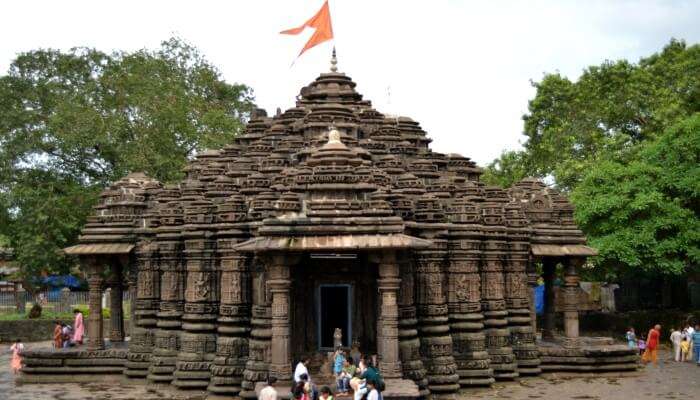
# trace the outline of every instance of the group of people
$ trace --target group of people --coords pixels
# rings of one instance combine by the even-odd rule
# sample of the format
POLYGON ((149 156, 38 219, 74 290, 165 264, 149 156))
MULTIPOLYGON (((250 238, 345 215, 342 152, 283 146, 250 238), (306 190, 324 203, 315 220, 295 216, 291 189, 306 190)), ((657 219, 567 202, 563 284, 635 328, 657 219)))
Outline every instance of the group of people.
POLYGON ((681 330, 674 328, 670 336, 670 340, 673 346, 674 352, 674 360, 678 362, 693 361, 700 365, 700 323, 693 328, 691 325, 687 325, 681 330))
MULTIPOLYGON (((384 389, 384 381, 376 365, 376 357, 369 358, 363 357, 358 354, 357 359, 351 356, 346 355, 344 351, 338 348, 333 355, 333 372, 336 379, 336 396, 349 396, 352 389, 353 400, 382 400, 381 393, 384 389)), ((306 357, 296 364, 293 376, 293 385, 291 389, 292 397, 297 400, 334 400, 334 395, 330 387, 324 386, 317 388, 311 378, 308 369, 310 358, 306 357)), ((273 386, 276 381, 271 378, 259 394, 259 400, 277 400, 277 393, 273 386)))
MULTIPOLYGON (((674 360, 678 362, 691 361, 695 361, 700 367, 700 324, 697 324, 694 329, 689 323, 681 330, 674 328, 670 336, 670 340, 673 347, 674 355, 674 360)), ((630 327, 626 333, 626 339, 629 347, 638 350, 645 364, 650 362, 658 366, 658 348, 660 344, 661 330, 661 325, 657 324, 651 329, 647 335, 646 340, 642 338, 637 338, 634 328, 630 327)))
MULTIPOLYGON (((54 321, 53 344, 54 348, 58 349, 65 348, 76 345, 82 345, 85 331, 83 318, 83 314, 78 309, 74 309, 74 328, 66 324, 59 321, 54 321)), ((10 348, 12 354, 11 358, 10 367, 13 373, 18 373, 22 367, 22 354, 25 348, 21 340, 18 337, 10 348)))
POLYGON ((54 321, 53 342, 53 346, 57 349, 66 348, 77 345, 82 345, 85 331, 83 316, 79 309, 74 309, 74 323, 73 327, 60 321, 54 321))

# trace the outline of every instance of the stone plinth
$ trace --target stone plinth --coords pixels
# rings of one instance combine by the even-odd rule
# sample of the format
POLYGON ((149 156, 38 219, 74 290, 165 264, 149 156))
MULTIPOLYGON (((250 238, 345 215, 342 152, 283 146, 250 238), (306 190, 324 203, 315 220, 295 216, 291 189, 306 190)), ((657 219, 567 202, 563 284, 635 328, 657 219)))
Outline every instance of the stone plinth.
POLYGON ((565 337, 555 336, 554 340, 538 341, 538 348, 540 355, 542 372, 600 373, 605 372, 627 372, 636 371, 639 366, 639 356, 636 349, 631 349, 625 344, 615 344, 612 338, 603 338, 579 337, 578 342, 578 347, 569 347, 565 337))
POLYGON ((122 345, 107 345, 105 349, 92 351, 84 348, 76 349, 65 349, 55 350, 51 349, 28 351, 24 352, 23 357, 24 367, 17 381, 23 383, 49 383, 72 382, 93 382, 97 380, 119 380, 123 375, 127 357, 127 346, 122 345))

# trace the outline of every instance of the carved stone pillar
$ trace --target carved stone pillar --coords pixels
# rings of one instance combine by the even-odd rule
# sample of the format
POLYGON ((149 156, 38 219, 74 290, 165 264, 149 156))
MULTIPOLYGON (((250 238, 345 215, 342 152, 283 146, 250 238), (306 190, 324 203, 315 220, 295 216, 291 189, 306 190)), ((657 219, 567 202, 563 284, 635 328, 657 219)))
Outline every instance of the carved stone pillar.
POLYGON ((184 311, 184 296, 185 278, 184 263, 182 259, 183 246, 181 234, 183 219, 182 205, 179 200, 180 192, 178 187, 167 185, 158 195, 160 224, 156 232, 156 240, 159 256, 158 262, 160 275, 160 299, 154 340, 155 344, 152 354, 147 380, 150 385, 170 384, 174 378, 173 374, 176 368, 177 356, 180 350, 181 318, 184 311))
POLYGON ((251 329, 249 343, 249 354, 245 369, 241 386, 242 390, 240 396, 244 398, 257 398, 255 391, 256 383, 266 381, 269 373, 271 357, 271 331, 270 327, 271 311, 271 295, 266 284, 269 272, 265 270, 263 263, 258 256, 252 260, 251 271, 252 306, 251 315, 251 329))
POLYGON ((416 298, 418 317, 418 328, 421 345, 421 354, 426 369, 429 389, 433 398, 446 399, 455 399, 454 393, 459 389, 459 378, 453 354, 452 341, 449 331, 449 325, 445 292, 443 281, 442 267, 447 242, 430 238, 436 243, 434 250, 416 251, 416 298))
POLYGON ((197 193, 202 184, 191 181, 183 191, 182 201, 186 201, 184 208, 184 224, 182 232, 185 246, 184 252, 186 259, 185 297, 184 312, 182 316, 182 330, 180 338, 180 350, 178 354, 172 385, 184 390, 204 390, 209 386, 211 375, 211 366, 216 354, 216 321, 219 311, 220 282, 216 252, 216 242, 211 234, 214 206, 212 202, 197 193))
POLYGON ((538 276, 534 260, 530 259, 526 270, 527 276, 528 291, 530 311, 530 322, 532 327, 532 331, 536 336, 537 330, 537 320, 535 299, 535 295, 536 289, 538 285, 538 276))
POLYGON ((217 395, 234 397, 240 394, 245 366, 249 356, 249 345, 251 301, 250 256, 234 251, 233 246, 246 238, 247 226, 241 223, 245 218, 247 209, 244 196, 232 195, 217 206, 217 220, 221 222, 217 238, 217 251, 220 262, 221 275, 219 316, 218 320, 217 351, 211 370, 212 375, 208 391, 217 395))
POLYGON ((564 324, 566 340, 565 343, 566 346, 574 347, 578 346, 579 330, 578 296, 579 278, 577 269, 582 264, 583 259, 567 259, 565 266, 564 287, 563 293, 564 297, 564 324))
POLYGON ((484 319, 481 306, 481 282, 479 271, 481 249, 482 227, 479 223, 481 220, 476 203, 470 198, 459 198, 452 202, 450 220, 454 223, 450 230, 449 256, 447 272, 448 276, 448 306, 450 322, 450 330, 453 342, 454 355, 460 380, 460 386, 465 387, 490 385, 494 382, 493 371, 490 366, 490 357, 486 349, 486 338, 484 330, 484 319))
POLYGON ((271 352, 270 375, 276 378, 281 382, 289 381, 292 373, 291 368, 291 359, 290 322, 289 318, 290 312, 290 287, 291 283, 290 278, 289 266, 285 264, 284 256, 279 255, 271 256, 268 262, 267 268, 270 278, 267 282, 272 298, 272 311, 271 330, 272 334, 271 343, 271 352))
POLYGON ((88 274, 89 298, 89 312, 87 328, 88 332, 88 342, 87 346, 89 350, 99 350, 104 349, 102 310, 102 292, 104 281, 102 274, 102 269, 96 260, 88 260, 89 264, 87 268, 88 274))
POLYGON ((420 356, 420 341, 418 337, 415 301, 415 272, 410 259, 405 252, 398 254, 401 280, 400 286, 398 303, 399 307, 399 336, 400 356, 404 378, 412 380, 418 385, 421 396, 426 396, 430 393, 427 387, 426 371, 420 356))
POLYGON ((156 325, 156 315, 160 294, 160 280, 157 268, 157 248, 149 241, 142 240, 137 245, 135 252, 135 275, 136 297, 132 299, 132 309, 134 309, 134 318, 131 322, 132 325, 126 364, 125 375, 131 378, 143 379, 147 377, 154 345, 154 332, 156 325))
POLYGON ((399 277, 399 267, 396 261, 394 253, 389 252, 383 255, 382 259, 379 265, 379 278, 378 282, 380 306, 380 314, 378 331, 381 331, 381 336, 378 340, 381 350, 379 353, 380 357, 380 368, 383 374, 387 378, 401 378, 402 374, 401 365, 399 358, 398 323, 398 304, 397 302, 398 292, 401 280, 399 277))
POLYGON ((544 291, 544 312, 543 321, 542 338, 546 340, 550 340, 554 338, 555 324, 555 314, 554 287, 554 283, 556 268, 556 262, 546 257, 543 261, 543 277, 545 286, 544 291))
POLYGON ((111 289, 110 298, 110 328, 109 337, 111 342, 123 342, 125 338, 123 314, 122 301, 123 296, 122 277, 122 266, 117 262, 112 262, 112 270, 107 282, 110 289, 111 289))

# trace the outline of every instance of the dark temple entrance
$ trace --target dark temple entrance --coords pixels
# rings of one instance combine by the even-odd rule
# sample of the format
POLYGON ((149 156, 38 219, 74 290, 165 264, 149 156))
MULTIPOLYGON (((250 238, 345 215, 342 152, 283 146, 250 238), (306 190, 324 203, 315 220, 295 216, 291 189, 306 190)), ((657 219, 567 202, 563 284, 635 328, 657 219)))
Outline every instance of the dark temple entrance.
POLYGON ((307 255, 303 256, 299 262, 291 267, 290 317, 291 329, 291 357, 296 362, 304 355, 312 356, 333 350, 333 334, 336 328, 342 329, 342 343, 346 348, 357 342, 362 353, 373 354, 377 352, 377 322, 378 312, 377 265, 368 261, 365 254, 359 253, 355 258, 337 259, 312 258, 307 255))
POLYGON ((349 339, 352 335, 351 313, 352 301, 352 287, 349 285, 324 284, 319 286, 317 298, 318 310, 318 327, 319 349, 324 350, 329 350, 333 349, 334 341, 334 333, 336 328, 340 328, 343 334, 342 339, 342 346, 349 347, 351 343, 349 339))

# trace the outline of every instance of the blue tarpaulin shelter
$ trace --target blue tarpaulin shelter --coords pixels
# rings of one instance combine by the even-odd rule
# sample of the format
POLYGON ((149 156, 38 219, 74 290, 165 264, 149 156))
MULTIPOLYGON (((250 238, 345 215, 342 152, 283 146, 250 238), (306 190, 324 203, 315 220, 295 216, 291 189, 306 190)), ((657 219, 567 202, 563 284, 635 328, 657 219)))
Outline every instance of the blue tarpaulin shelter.
POLYGON ((53 287, 63 288, 62 287, 76 288, 80 288, 82 285, 81 281, 76 277, 71 275, 52 275, 47 277, 42 278, 42 284, 53 287))

